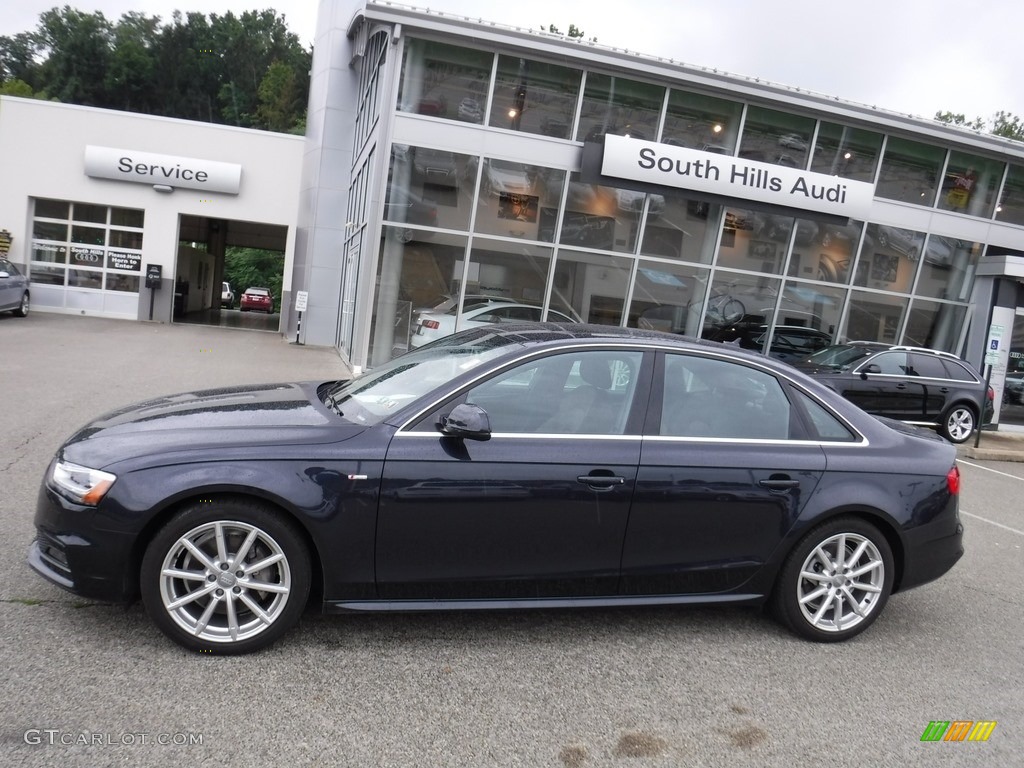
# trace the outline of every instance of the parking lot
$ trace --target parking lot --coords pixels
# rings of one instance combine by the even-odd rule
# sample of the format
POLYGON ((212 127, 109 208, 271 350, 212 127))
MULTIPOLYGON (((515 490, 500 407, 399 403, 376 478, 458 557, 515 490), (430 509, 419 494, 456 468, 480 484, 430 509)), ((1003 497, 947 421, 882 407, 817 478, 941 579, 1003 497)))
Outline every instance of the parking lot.
POLYGON ((182 766, 716 766, 1019 766, 1024 752, 1024 600, 1017 588, 1024 579, 1024 463, 961 459, 966 557, 942 580, 894 597, 874 627, 846 644, 820 645, 798 640, 756 610, 672 608, 470 614, 306 616, 298 629, 268 651, 247 658, 189 654, 163 637, 137 604, 127 608, 88 602, 44 582, 25 565, 37 489, 54 449, 77 427, 106 410, 151 396, 238 383, 337 378, 348 374, 334 350, 296 347, 277 335, 198 326, 148 324, 35 313, 24 319, 0 315, 0 466, 4 492, 0 497, 0 642, 4 648, 0 765, 37 766, 173 765, 182 766), (987 742, 921 742, 930 721, 997 721, 987 742))

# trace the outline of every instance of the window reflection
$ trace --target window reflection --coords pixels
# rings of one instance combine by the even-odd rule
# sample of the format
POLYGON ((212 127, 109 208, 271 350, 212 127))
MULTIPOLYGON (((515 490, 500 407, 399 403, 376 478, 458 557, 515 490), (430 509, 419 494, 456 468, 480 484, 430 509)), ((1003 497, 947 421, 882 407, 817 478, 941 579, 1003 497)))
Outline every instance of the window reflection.
POLYGON ((561 250, 556 263, 549 305, 551 309, 579 318, 584 322, 617 326, 621 324, 632 265, 632 259, 617 256, 561 250))
POLYGON ((999 203, 996 208, 995 218, 1000 221, 1024 226, 1024 166, 1010 165, 1007 174, 999 203))
POLYGON ((924 233, 885 225, 869 224, 858 262, 854 281, 855 285, 885 290, 907 292, 911 289, 924 243, 924 233))
POLYGON ((708 270, 692 266, 641 261, 638 267, 627 322, 629 327, 695 336, 699 335, 701 302, 693 300, 698 296, 702 297, 708 280, 708 270))
MULTIPOLYGON (((484 158, 480 178, 480 190, 474 227, 477 232, 551 241, 565 177, 564 171, 493 158, 484 158)), ((474 169, 477 162, 474 157, 469 164, 474 169)))
POLYGON ((578 141, 597 141, 607 133, 641 139, 651 140, 655 138, 665 90, 660 86, 602 74, 588 73, 581 111, 580 123, 577 135, 578 141))
POLYGON ((778 300, 781 281, 776 278, 720 271, 716 271, 709 291, 697 299, 702 305, 703 319, 701 336, 709 339, 728 342, 737 342, 750 327, 758 327, 769 322, 774 314, 778 300))
POLYGON ((890 136, 887 143, 876 188, 876 196, 919 205, 932 206, 936 195, 939 177, 945 154, 945 149, 901 138, 890 136))
POLYGON ((742 108, 742 104, 710 96, 672 89, 669 98, 668 107, 661 139, 663 143, 732 155, 735 147, 742 108))
POLYGON ((832 123, 822 122, 819 127, 817 139, 810 170, 818 172, 873 184, 882 142, 882 135, 871 131, 832 123))
POLYGON ((900 328, 907 308, 908 299, 904 297, 870 293, 865 291, 852 291, 850 299, 847 320, 843 337, 852 340, 878 341, 895 344, 899 337, 900 328))
POLYGON ((670 193, 663 196, 659 195, 660 201, 649 206, 641 251, 644 255, 659 256, 706 264, 712 263, 718 230, 717 223, 721 214, 721 205, 709 203, 698 199, 670 193))
POLYGON ((718 264, 727 267, 750 270, 770 274, 780 274, 784 262, 787 248, 794 221, 792 217, 765 214, 737 208, 726 208, 722 224, 722 235, 719 249, 718 264))
POLYGON ((385 203, 384 217, 387 222, 410 225, 408 229, 401 231, 407 241, 415 237, 430 237, 425 234, 415 234, 417 227, 439 227, 447 229, 468 230, 471 211, 471 195, 463 194, 465 186, 471 190, 476 178, 476 158, 446 150, 417 146, 393 145, 385 203))
POLYGON ((955 352, 966 313, 966 306, 920 300, 916 300, 912 303, 903 340, 903 344, 946 351, 955 352))
POLYGON ((398 99, 398 110, 435 117, 473 122, 482 122, 482 106, 486 101, 493 58, 493 53, 432 41, 413 39, 407 42, 398 99), (476 105, 476 110, 471 108, 471 102, 476 105))
POLYGON ((969 299, 974 275, 981 250, 980 244, 936 235, 930 235, 915 293, 927 297, 965 301, 969 299))
POLYGON ((789 276, 808 278, 815 277, 822 282, 845 283, 849 281, 852 266, 863 228, 863 222, 852 221, 844 225, 797 219, 798 236, 794 244, 787 271, 789 276), (804 241, 799 234, 803 226, 805 233, 810 231, 810 223, 816 227, 816 237, 804 241))
POLYGON ((494 95, 489 118, 490 126, 565 139, 569 138, 581 81, 581 71, 554 64, 499 55, 494 95))
POLYGON ((955 151, 951 151, 938 202, 938 208, 987 218, 993 215, 996 193, 1005 167, 1004 163, 955 151))
POLYGON ((747 159, 798 168, 805 168, 815 123, 814 119, 751 105, 748 110, 740 146, 739 156, 747 159))

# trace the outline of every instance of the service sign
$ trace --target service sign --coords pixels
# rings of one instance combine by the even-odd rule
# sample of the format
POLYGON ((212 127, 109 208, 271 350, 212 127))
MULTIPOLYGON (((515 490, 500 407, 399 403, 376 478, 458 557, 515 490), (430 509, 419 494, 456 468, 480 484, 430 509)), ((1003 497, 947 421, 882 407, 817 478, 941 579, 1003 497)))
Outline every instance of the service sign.
POLYGON ((237 194, 240 188, 241 165, 208 160, 173 156, 89 145, 85 151, 85 172, 89 177, 110 179, 155 185, 237 194))
POLYGON ((774 164, 717 154, 614 135, 605 135, 602 174, 607 176, 789 207, 855 219, 868 219, 874 196, 874 185, 866 183, 774 164))

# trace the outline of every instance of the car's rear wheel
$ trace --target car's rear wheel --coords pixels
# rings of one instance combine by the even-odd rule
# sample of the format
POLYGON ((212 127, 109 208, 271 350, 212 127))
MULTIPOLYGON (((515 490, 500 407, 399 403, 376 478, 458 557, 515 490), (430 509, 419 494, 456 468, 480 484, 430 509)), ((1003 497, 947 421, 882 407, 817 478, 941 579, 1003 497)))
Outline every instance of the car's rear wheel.
POLYGON ((815 528, 798 543, 784 563, 773 596, 773 612, 783 624, 802 637, 819 642, 834 642, 846 640, 866 630, 883 610, 892 588, 894 565, 891 549, 883 534, 874 526, 859 518, 841 517, 827 522, 815 528))
POLYGON ((19 317, 25 317, 28 315, 30 307, 30 300, 29 293, 26 291, 23 295, 19 306, 14 310, 14 314, 19 317))
POLYGON ((308 550, 295 526, 270 508, 254 500, 225 498, 206 502, 197 502, 182 510, 157 533, 145 551, 140 572, 142 598, 147 610, 161 631, 178 644, 195 651, 223 654, 243 654, 269 646, 298 621, 309 594, 311 572, 308 550))
POLYGON ((970 406, 961 403, 953 406, 946 412, 941 421, 941 434, 953 443, 962 443, 968 440, 975 428, 976 418, 973 410, 970 406))

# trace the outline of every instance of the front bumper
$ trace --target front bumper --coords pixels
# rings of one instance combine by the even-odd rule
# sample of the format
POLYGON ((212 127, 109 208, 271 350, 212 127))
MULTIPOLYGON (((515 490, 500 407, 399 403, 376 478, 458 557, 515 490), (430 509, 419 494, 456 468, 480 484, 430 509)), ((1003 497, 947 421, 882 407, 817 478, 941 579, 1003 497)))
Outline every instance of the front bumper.
POLYGON ((98 529, 93 525, 97 514, 94 508, 74 505, 48 488, 44 483, 40 490, 35 518, 37 534, 28 551, 28 564, 35 572, 55 585, 86 598, 111 602, 129 602, 137 596, 137 580, 132 575, 132 549, 135 535, 98 529))

